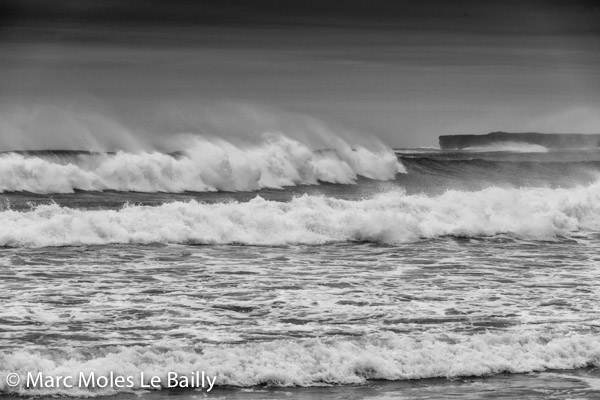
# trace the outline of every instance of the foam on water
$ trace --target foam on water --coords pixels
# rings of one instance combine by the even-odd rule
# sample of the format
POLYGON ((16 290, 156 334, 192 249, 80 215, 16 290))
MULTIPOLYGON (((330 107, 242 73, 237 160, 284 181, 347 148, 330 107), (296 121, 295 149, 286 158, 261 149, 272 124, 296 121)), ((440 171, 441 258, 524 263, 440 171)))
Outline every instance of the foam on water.
POLYGON ((528 188, 515 189, 491 188, 475 192, 448 191, 438 196, 408 195, 401 191, 384 192, 371 198, 356 201, 305 195, 285 203, 265 200, 259 197, 247 202, 207 204, 194 201, 168 203, 155 207, 130 205, 118 210, 84 210, 62 207, 55 204, 44 205, 22 212, 8 209, 0 213, 0 246, 28 247, 123 243, 149 244, 155 243, 220 244, 237 243, 255 245, 315 244, 335 242, 358 241, 386 243, 399 243, 443 236, 478 237, 506 234, 521 238, 548 239, 581 231, 590 232, 600 229, 600 183, 568 189, 528 188))
POLYGON ((329 384, 356 384, 371 379, 400 380, 439 377, 481 376, 506 372, 520 373, 553 369, 571 369, 589 366, 600 366, 600 340, 595 335, 554 335, 529 332, 503 332, 467 336, 451 334, 442 337, 426 334, 416 338, 390 333, 356 339, 326 339, 284 340, 233 345, 219 345, 193 349, 171 348, 167 346, 101 348, 94 350, 38 350, 26 349, 2 353, 0 357, 0 389, 5 393, 18 393, 24 395, 55 394, 76 396, 87 395, 106 395, 114 393, 114 388, 55 388, 25 389, 22 385, 12 388, 5 384, 5 377, 10 372, 19 373, 24 383, 28 372, 57 376, 75 376, 94 372, 96 376, 109 376, 111 371, 116 376, 133 376, 135 381, 133 389, 140 389, 140 371, 147 377, 154 375, 161 377, 161 382, 167 382, 167 372, 189 375, 195 371, 205 371, 208 376, 216 376, 216 386, 232 385, 244 387, 265 384, 280 386, 307 386, 329 384))
POLYGON ((336 148, 325 151, 313 151, 303 144, 282 135, 267 135, 262 143, 244 146, 223 140, 196 138, 179 158, 159 152, 126 153, 121 151, 114 154, 99 153, 78 155, 74 157, 40 157, 15 153, 0 154, 0 192, 27 191, 37 193, 72 193, 75 189, 96 191, 107 190, 151 192, 216 191, 251 191, 266 187, 271 188, 323 182, 350 184, 355 182, 358 176, 379 180, 392 180, 398 172, 405 172, 391 149, 370 150, 363 147, 352 147, 340 139, 336 141, 336 148))
POLYGON ((549 152, 547 148, 541 145, 528 143, 524 142, 499 142, 484 146, 478 146, 468 147, 464 149, 465 151, 478 152, 510 152, 523 153, 521 152, 530 153, 544 153, 549 152))

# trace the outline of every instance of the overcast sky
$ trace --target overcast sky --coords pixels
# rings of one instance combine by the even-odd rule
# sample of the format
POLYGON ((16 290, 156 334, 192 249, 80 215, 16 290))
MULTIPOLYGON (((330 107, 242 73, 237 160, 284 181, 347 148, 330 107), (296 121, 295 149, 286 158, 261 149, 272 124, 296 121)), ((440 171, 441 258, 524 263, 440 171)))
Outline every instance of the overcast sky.
MULTIPOLYGON (((600 9, 591 1, 362 1, 222 0, 218 1, 96 0, 0 0, 0 113, 3 117, 27 106, 39 104, 84 105, 88 109, 97 108, 123 124, 157 132, 193 129, 199 118, 226 115, 233 109, 254 109, 276 114, 306 116, 365 137, 375 136, 396 147, 437 146, 437 135, 486 133, 495 130, 600 133, 600 9)), ((249 115, 241 116, 235 129, 243 129, 249 115)), ((254 113, 252 129, 261 129, 254 113)))

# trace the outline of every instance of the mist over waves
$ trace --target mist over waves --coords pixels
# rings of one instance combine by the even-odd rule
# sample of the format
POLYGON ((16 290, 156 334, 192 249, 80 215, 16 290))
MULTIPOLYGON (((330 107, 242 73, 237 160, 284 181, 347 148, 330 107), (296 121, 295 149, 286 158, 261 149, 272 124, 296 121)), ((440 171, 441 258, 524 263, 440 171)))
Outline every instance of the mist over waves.
POLYGON ((15 108, 2 120, 4 134, 0 140, 0 148, 5 150, 0 156, 0 191, 25 191, 37 193, 70 193, 76 190, 100 191, 105 190, 152 192, 215 191, 247 191, 322 182, 351 184, 360 176, 378 180, 390 180, 404 170, 391 149, 375 138, 354 134, 339 127, 330 127, 323 122, 305 115, 247 105, 226 104, 219 107, 209 106, 198 108, 164 106, 154 116, 126 124, 109 115, 77 107, 37 106, 23 109, 15 108))

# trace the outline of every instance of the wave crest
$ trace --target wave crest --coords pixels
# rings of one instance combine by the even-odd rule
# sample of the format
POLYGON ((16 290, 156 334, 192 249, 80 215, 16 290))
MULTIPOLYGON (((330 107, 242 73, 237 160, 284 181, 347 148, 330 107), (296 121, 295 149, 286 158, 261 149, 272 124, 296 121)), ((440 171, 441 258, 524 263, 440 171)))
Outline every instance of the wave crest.
POLYGON ((478 237, 506 234, 516 237, 538 239, 550 239, 580 231, 597 231, 600 227, 600 182, 589 186, 570 189, 513 189, 491 188, 476 192, 449 191, 439 196, 407 195, 401 191, 386 192, 364 200, 349 200, 305 195, 288 202, 267 201, 258 196, 249 202, 206 204, 194 201, 169 203, 154 207, 146 206, 127 206, 118 210, 78 210, 53 204, 40 206, 25 212, 7 210, 0 212, 0 246, 55 246, 124 243, 140 244, 159 243, 220 244, 236 243, 255 245, 318 244, 334 242, 363 241, 385 243, 401 243, 443 236, 478 237))
POLYGON ((335 150, 313 151, 301 143, 281 135, 268 135, 260 145, 243 146, 222 140, 211 140, 196 138, 182 154, 178 156, 156 152, 133 153, 119 152, 113 154, 101 153, 77 154, 73 156, 33 156, 25 154, 7 153, 0 155, 0 192, 25 191, 37 193, 72 193, 75 189, 93 191, 109 190, 149 192, 218 191, 252 191, 267 187, 272 188, 322 182, 349 184, 354 183, 358 176, 379 180, 392 180, 398 172, 406 172, 391 149, 370 150, 363 147, 353 148, 342 140, 337 141, 335 150))
POLYGON ((21 375, 21 381, 25 382, 27 372, 42 372, 47 375, 78 377, 80 373, 88 374, 93 371, 96 376, 133 376, 135 381, 133 390, 140 389, 140 371, 147 376, 157 375, 166 383, 168 371, 188 376, 192 371, 206 371, 208 376, 216 376, 216 386, 231 385, 245 387, 263 384, 279 386, 310 386, 328 384, 358 384, 370 379, 401 380, 439 377, 482 376, 504 372, 521 373, 554 369, 571 369, 589 366, 600 366, 600 341, 594 335, 579 335, 555 336, 530 332, 481 333, 470 337, 450 334, 439 337, 425 333, 418 339, 390 333, 358 339, 331 339, 284 340, 236 345, 215 345, 197 349, 171 348, 167 345, 157 346, 104 348, 82 352, 77 350, 45 351, 20 350, 0 355, 3 367, 0 371, 0 392, 33 395, 93 396, 114 394, 115 389, 64 388, 26 389, 22 387, 10 388, 5 383, 8 372, 15 372, 21 375))

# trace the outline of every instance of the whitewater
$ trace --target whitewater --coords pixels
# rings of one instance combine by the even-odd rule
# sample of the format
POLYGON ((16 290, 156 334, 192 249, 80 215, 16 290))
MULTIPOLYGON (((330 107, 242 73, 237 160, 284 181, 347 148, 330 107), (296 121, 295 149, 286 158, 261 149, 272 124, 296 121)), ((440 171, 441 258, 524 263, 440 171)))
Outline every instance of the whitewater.
MULTIPOLYGON (((600 365, 600 340, 590 336, 575 336, 563 338, 539 337, 529 334, 479 334, 467 338, 458 336, 451 338, 456 342, 450 343, 430 335, 417 339, 387 333, 379 337, 357 340, 332 340, 311 339, 300 341, 275 341, 236 346, 209 346, 199 353, 189 349, 169 350, 163 348, 121 347, 99 351, 92 358, 68 351, 56 353, 51 356, 43 354, 14 353, 4 359, 5 366, 12 371, 20 371, 24 377, 31 370, 40 371, 46 376, 89 376, 92 372, 99 376, 135 376, 138 370, 160 377, 162 382, 167 382, 169 372, 185 375, 192 371, 204 371, 217 379, 220 385, 247 387, 267 384, 287 387, 335 384, 363 384, 369 380, 409 380, 439 377, 450 378, 464 376, 497 374, 503 372, 521 373, 557 369, 569 369, 600 365)), ((58 387, 54 388, 35 388, 22 393, 29 395, 66 395, 98 396, 116 394, 118 390, 103 388, 91 390, 58 387)), ((144 382, 133 380, 128 390, 141 390, 144 382)))
POLYGON ((396 173, 405 171, 391 150, 384 148, 373 150, 358 146, 353 148, 341 139, 336 141, 336 148, 313 151, 304 144, 280 134, 269 134, 258 144, 242 145, 219 139, 208 140, 197 136, 184 151, 173 154, 154 151, 103 153, 79 152, 12 152, 0 153, 0 192, 26 191, 36 193, 71 193, 75 190, 98 191, 106 190, 152 192, 215 191, 251 191, 266 187, 271 188, 323 182, 348 184, 355 182, 358 176, 381 180, 393 179, 396 173))
POLYGON ((245 398, 344 398, 357 394, 368 399, 466 397, 491 392, 513 398, 592 398, 600 394, 599 286, 600 210, 600 154, 596 150, 554 151, 491 148, 454 152, 435 149, 398 149, 364 147, 343 141, 327 148, 310 147, 288 136, 270 135, 252 144, 197 138, 179 151, 7 151, 0 155, 0 392, 6 398, 65 396, 69 398, 157 399, 172 394, 194 399, 200 391, 162 386, 150 390, 140 376, 157 376, 165 383, 170 372, 184 375, 199 370, 217 378, 209 396, 245 398), (26 387, 27 373, 76 377, 80 374, 134 377, 132 387, 26 387), (21 383, 12 387, 6 382, 15 373, 21 383))
POLYGON ((262 245, 323 244, 335 242, 369 242, 385 244, 402 243, 445 236, 468 237, 481 237, 507 235, 517 238, 551 240, 556 237, 597 232, 600 228, 600 182, 589 186, 570 189, 506 189, 492 188, 473 193, 450 191, 438 196, 408 195, 401 191, 386 192, 367 199, 355 201, 318 196, 303 195, 288 202, 270 201, 258 196, 247 202, 236 202, 208 204, 193 200, 188 202, 173 202, 154 207, 129 205, 117 210, 79 210, 53 204, 36 206, 26 211, 0 210, 0 245, 13 247, 121 244, 233 244, 262 245))

